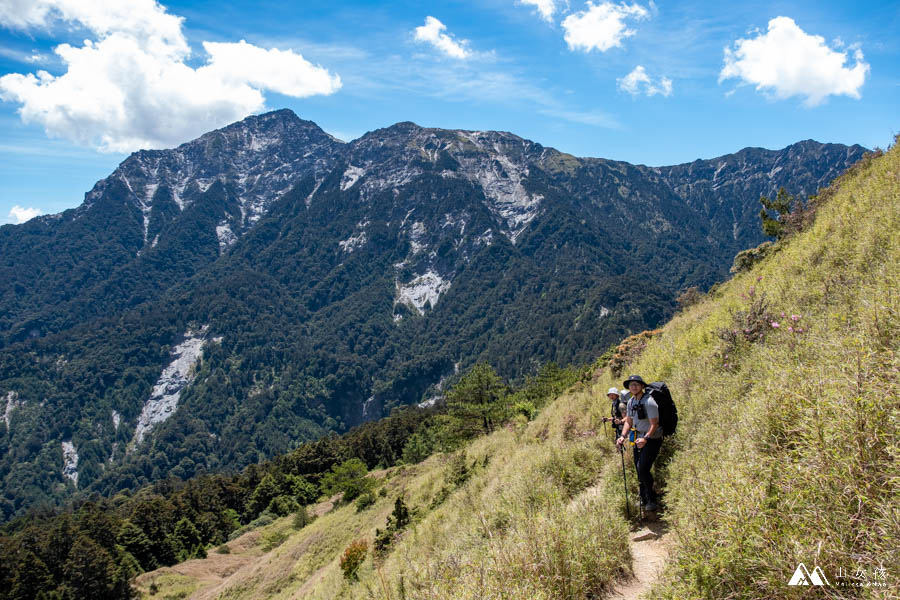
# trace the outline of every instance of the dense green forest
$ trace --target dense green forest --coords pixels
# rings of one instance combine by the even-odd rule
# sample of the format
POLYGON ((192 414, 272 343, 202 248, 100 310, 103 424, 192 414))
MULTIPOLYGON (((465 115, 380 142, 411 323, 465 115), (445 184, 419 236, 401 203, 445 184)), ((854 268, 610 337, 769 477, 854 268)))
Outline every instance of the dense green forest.
POLYGON ((36 509, 4 526, 0 543, 0 597, 13 599, 42 598, 128 598, 133 594, 128 581, 141 572, 200 556, 247 530, 270 523, 274 518, 292 514, 299 528, 311 519, 305 508, 323 495, 341 494, 343 501, 365 503, 371 480, 365 477, 369 469, 419 462, 438 449, 448 453, 476 436, 489 433, 518 414, 530 420, 548 400, 589 372, 584 369, 561 369, 550 363, 518 388, 508 386, 487 363, 476 364, 447 394, 447 403, 430 409, 403 408, 376 422, 366 423, 339 437, 331 436, 305 444, 290 453, 243 470, 239 475, 204 475, 185 481, 175 478, 159 481, 134 493, 124 492, 105 499, 97 495, 60 512, 36 509))
POLYGON ((172 150, 135 153, 88 194, 81 208, 0 229, 0 452, 0 522, 38 506, 58 506, 70 498, 107 497, 164 479, 236 472, 333 432, 337 433, 441 394, 442 388, 479 361, 489 361, 505 379, 519 385, 543 363, 584 364, 626 336, 656 327, 674 313, 678 293, 693 287, 704 290, 725 276, 735 251, 747 240, 761 241, 758 197, 787 182, 792 194, 813 190, 861 154, 862 148, 802 142, 782 151, 749 149, 719 159, 657 169, 598 159, 580 159, 506 133, 441 130, 400 123, 344 145, 287 110, 250 118, 172 150), (189 333, 203 331, 203 352, 187 371, 169 419, 140 423, 154 391, 189 333), (275 145, 255 155, 246 145, 257 134, 275 145), (265 210, 247 220, 248 198, 265 198, 265 210))

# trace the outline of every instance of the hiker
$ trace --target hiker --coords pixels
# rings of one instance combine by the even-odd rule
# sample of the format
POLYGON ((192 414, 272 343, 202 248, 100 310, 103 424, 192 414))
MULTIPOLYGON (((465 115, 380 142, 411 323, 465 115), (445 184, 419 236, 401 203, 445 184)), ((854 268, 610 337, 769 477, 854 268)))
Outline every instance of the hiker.
POLYGON ((644 391, 647 385, 639 375, 632 375, 622 383, 629 391, 632 398, 628 399, 622 433, 616 440, 616 445, 622 448, 632 429, 634 433, 634 458, 639 484, 641 503, 647 512, 655 512, 658 508, 656 494, 653 487, 652 466, 659 453, 662 444, 663 432, 659 424, 659 408, 656 401, 644 391))
POLYGON ((621 436, 625 415, 626 405, 619 392, 614 386, 608 390, 607 396, 611 404, 611 416, 602 418, 604 423, 608 422, 612 422, 617 438, 621 436))

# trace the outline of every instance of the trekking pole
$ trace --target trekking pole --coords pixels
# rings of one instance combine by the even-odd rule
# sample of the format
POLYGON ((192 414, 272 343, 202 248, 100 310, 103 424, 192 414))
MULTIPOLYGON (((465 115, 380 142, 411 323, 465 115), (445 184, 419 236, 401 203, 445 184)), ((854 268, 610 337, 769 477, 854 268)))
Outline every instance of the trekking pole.
POLYGON ((620 454, 622 462, 623 477, 624 487, 624 494, 626 513, 628 519, 630 520, 630 510, 628 498, 627 487, 627 479, 625 467, 624 454, 624 448, 619 447, 620 454))
MULTIPOLYGON (((640 458, 641 450, 635 445, 634 451, 636 454, 636 459, 635 463, 636 467, 640 464, 640 458)), ((638 501, 639 509, 639 517, 642 522, 644 520, 642 499, 639 496, 639 503, 638 501)), ((640 491, 640 484, 639 489, 640 491)))

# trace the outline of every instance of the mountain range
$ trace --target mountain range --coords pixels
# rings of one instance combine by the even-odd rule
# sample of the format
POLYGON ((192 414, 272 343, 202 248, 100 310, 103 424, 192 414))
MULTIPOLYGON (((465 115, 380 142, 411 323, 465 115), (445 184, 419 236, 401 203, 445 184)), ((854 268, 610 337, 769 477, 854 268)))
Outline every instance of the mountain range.
POLYGON ((286 109, 249 118, 172 149, 136 152, 90 191, 80 207, 0 229, 0 506, 4 520, 40 502, 57 502, 78 492, 110 494, 169 476, 186 478, 205 472, 230 471, 289 450, 300 443, 387 414, 396 406, 433 401, 449 379, 478 360, 489 361, 504 377, 519 378, 546 362, 588 362, 625 336, 658 325, 674 312, 676 293, 693 285, 705 289, 726 277, 734 253, 764 241, 759 225, 759 197, 784 188, 801 198, 816 192, 863 155, 865 148, 803 141, 778 151, 748 148, 731 155, 669 167, 652 167, 566 154, 505 132, 433 129, 402 122, 345 144, 286 109))

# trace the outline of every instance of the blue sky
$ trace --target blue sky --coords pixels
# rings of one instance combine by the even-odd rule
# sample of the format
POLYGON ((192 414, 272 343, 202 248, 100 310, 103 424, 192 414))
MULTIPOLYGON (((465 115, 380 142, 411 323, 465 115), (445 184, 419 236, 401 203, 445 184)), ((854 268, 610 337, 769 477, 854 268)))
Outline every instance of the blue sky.
POLYGON ((0 0, 0 224, 77 206, 95 181, 106 176, 132 151, 144 147, 171 147, 252 113, 287 107, 345 141, 399 121, 448 128, 505 130, 579 156, 595 156, 653 165, 668 165, 730 153, 747 146, 779 148, 803 139, 886 147, 900 128, 900 2, 760 2, 493 0, 442 2, 375 2, 334 0, 322 3, 120 0, 0 0))

